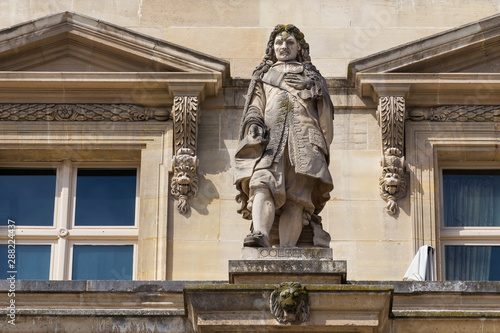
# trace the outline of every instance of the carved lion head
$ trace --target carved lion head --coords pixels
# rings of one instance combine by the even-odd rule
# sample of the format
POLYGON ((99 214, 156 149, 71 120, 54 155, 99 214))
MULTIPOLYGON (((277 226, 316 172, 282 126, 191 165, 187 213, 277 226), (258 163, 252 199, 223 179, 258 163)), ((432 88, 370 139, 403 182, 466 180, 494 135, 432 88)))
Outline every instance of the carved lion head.
POLYGON ((404 197, 407 191, 407 183, 405 175, 402 167, 389 165, 383 167, 382 174, 379 180, 380 190, 380 194, 383 199, 387 201, 386 211, 392 215, 396 213, 398 209, 397 200, 404 197))
POLYGON ((180 193, 178 194, 188 195, 188 192, 193 190, 191 185, 195 185, 197 190, 197 184, 196 169, 198 161, 196 156, 184 155, 179 155, 174 157, 173 163, 174 165, 174 170, 172 182, 172 192, 177 191, 180 193), (196 181, 196 184, 193 183, 196 181))
POLYGON ((390 195, 394 201, 402 197, 406 194, 407 183, 404 174, 403 169, 399 167, 395 166, 384 166, 379 182, 381 195, 388 198, 390 195))
POLYGON ((198 190, 198 179, 196 173, 196 169, 198 162, 197 156, 184 155, 174 156, 173 162, 174 170, 171 185, 171 192, 178 201, 177 207, 182 213, 186 213, 188 208, 187 199, 195 195, 198 190))
POLYGON ((284 324, 288 323, 293 324, 299 324, 304 322, 308 319, 309 313, 309 298, 307 290, 298 283, 282 283, 271 293, 270 305, 272 313, 280 324, 284 324))

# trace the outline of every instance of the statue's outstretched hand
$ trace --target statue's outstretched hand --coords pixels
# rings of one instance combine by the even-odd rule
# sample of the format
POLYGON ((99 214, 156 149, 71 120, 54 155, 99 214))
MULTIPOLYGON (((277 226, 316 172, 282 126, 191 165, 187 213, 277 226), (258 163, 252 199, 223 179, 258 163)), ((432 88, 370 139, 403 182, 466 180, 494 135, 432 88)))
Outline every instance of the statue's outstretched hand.
POLYGON ((298 90, 309 89, 314 85, 314 81, 311 79, 309 77, 297 74, 286 74, 284 77, 284 81, 289 85, 294 88, 298 90))

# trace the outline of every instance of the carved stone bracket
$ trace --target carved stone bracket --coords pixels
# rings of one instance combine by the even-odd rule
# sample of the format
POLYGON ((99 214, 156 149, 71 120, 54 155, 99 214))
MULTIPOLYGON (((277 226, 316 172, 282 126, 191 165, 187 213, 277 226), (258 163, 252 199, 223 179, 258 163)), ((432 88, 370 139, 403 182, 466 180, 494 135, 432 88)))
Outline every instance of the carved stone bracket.
POLYGON ((409 112, 409 119, 413 121, 420 121, 427 120, 431 121, 452 122, 500 122, 500 106, 480 105, 446 105, 435 108, 427 109, 414 109, 409 112))
POLYGON ((174 171, 171 186, 171 193, 177 201, 177 209, 183 214, 187 213, 189 206, 188 199, 196 195, 198 191, 198 179, 196 171, 199 162, 196 154, 198 127, 200 120, 199 102, 198 97, 192 96, 175 96, 172 112, 172 116, 174 124, 174 149, 175 155, 173 158, 173 165, 174 171))
POLYGON ((403 198, 406 194, 407 190, 407 183, 405 173, 404 148, 404 131, 405 109, 405 102, 404 97, 398 96, 384 96, 379 98, 378 115, 382 133, 382 147, 383 155, 381 160, 382 174, 379 180, 380 190, 380 194, 383 199, 387 201, 386 211, 393 216, 399 209, 396 200, 403 198))
POLYGON ((154 120, 165 121, 169 119, 169 112, 165 109, 149 109, 133 104, 0 104, 0 121, 141 121, 154 120))

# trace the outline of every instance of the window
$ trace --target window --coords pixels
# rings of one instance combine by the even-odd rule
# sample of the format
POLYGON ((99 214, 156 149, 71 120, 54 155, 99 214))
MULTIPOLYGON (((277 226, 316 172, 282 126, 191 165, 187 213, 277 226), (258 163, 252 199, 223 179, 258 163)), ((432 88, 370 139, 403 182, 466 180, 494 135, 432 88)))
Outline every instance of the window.
MULTIPOLYGON (((50 278, 50 267, 51 245, 16 245, 15 250, 15 270, 17 271, 16 278, 19 279, 30 279, 45 280, 50 278)), ((8 272, 13 270, 9 269, 7 259, 5 259, 0 261, 0 278, 4 279, 8 277, 8 272)), ((0 247, 0 251, 2 258, 8 258, 8 246, 2 244, 0 247)))
POLYGON ((50 226, 53 224, 56 181, 56 169, 34 169, 22 168, 18 169, 10 168, 0 169, 0 221, 6 221, 9 219, 16 219, 19 226, 50 226))
POLYGON ((443 223, 440 231, 441 250, 444 255, 443 266, 445 280, 500 281, 500 275, 500 224, 500 170, 470 169, 444 169, 442 173, 443 207, 443 223))
POLYGON ((76 203, 75 226, 133 226, 135 222, 136 174, 136 169, 78 169, 76 180, 76 203))
MULTIPOLYGON (((105 166, 65 161, 58 164, 44 164, 0 167, 0 222, 5 231, 8 219, 15 221, 16 265, 18 279, 48 279, 63 280, 67 279, 130 280, 135 278, 138 231, 137 225, 138 169, 133 165, 120 165, 106 164, 105 166)), ((7 258, 7 232, 2 232, 0 243, 0 252, 6 254, 1 258, 7 258)), ((7 262, 0 263, 0 278, 6 278, 7 262)))
POLYGON ((131 280, 133 273, 133 245, 100 245, 96 246, 84 245, 73 245, 73 253, 72 278, 75 280, 131 280))

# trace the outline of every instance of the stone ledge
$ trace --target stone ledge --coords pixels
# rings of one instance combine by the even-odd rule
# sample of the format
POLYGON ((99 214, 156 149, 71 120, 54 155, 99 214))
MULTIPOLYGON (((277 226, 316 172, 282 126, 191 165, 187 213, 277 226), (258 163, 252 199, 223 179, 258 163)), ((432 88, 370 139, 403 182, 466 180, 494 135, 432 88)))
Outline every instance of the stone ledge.
POLYGON ((500 281, 349 281, 346 283, 353 285, 382 285, 393 286, 396 294, 428 293, 428 292, 441 293, 500 293, 500 281))
MULTIPOLYGON (((15 280, 16 292, 105 292, 128 292, 132 293, 137 292, 176 292, 181 293, 185 285, 202 283, 215 284, 227 283, 227 281, 125 281, 121 280, 117 281, 86 280, 76 281, 31 280, 15 280)), ((5 292, 9 290, 9 280, 0 280, 0 292, 5 292)))
POLYGON ((229 260, 229 283, 279 283, 287 281, 295 281, 307 284, 337 284, 344 283, 346 279, 347 266, 346 261, 320 260, 280 260, 274 259, 270 260, 229 260))
POLYGON ((481 318, 485 317, 494 318, 500 318, 500 312, 496 311, 479 311, 457 310, 428 310, 393 310, 392 313, 394 317, 401 318, 419 318, 417 317, 426 318, 481 318))
MULTIPOLYGON (((22 316, 94 316, 114 316, 141 317, 148 316, 146 317, 157 316, 185 316, 185 310, 163 310, 141 309, 77 309, 17 309, 15 314, 22 316)), ((8 314, 8 309, 0 309, 0 314, 3 315, 8 314)))
MULTIPOLYGON (((128 292, 132 293, 137 292, 182 292, 183 288, 191 286, 211 284, 215 286, 226 286, 228 281, 101 281, 95 280, 65 281, 43 280, 16 280, 16 292, 58 292, 128 292)), ((393 287, 396 294, 407 294, 432 292, 441 293, 476 293, 485 294, 500 293, 500 282, 494 281, 475 282, 473 281, 435 281, 431 282, 417 281, 347 281, 347 286, 382 286, 393 287)), ((9 290, 9 280, 0 280, 0 294, 9 290)), ((333 264, 342 265, 342 261, 333 261, 333 264)), ((343 266, 336 266, 340 271, 343 266)), ((259 263, 264 260, 258 260, 259 263)))
MULTIPOLYGON (((237 291, 250 291, 252 292, 256 291, 260 292, 265 291, 273 291, 277 284, 263 283, 265 284, 222 284, 210 285, 199 283, 201 284, 190 284, 185 286, 184 291, 185 293, 192 290, 196 290, 198 292, 237 291)), ((308 291, 323 292, 393 292, 394 290, 393 286, 383 285, 362 285, 334 284, 301 284, 306 287, 308 291)))

